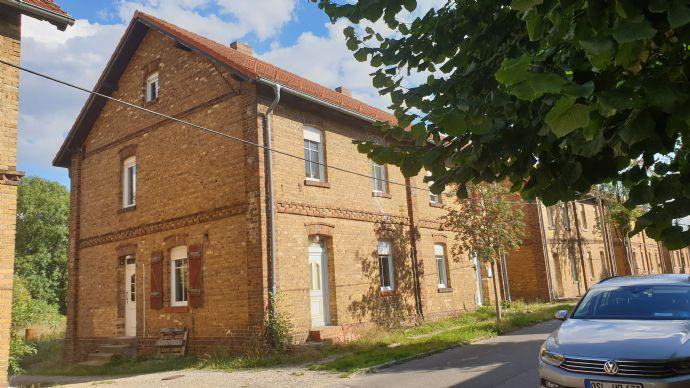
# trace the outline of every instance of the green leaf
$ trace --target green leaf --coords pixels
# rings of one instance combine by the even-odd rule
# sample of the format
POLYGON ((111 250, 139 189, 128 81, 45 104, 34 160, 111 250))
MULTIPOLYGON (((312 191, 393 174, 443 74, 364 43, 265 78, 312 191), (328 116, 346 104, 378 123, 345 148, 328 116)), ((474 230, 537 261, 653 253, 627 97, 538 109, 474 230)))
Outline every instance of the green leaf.
POLYGON ((586 40, 582 40, 578 42, 587 55, 591 62, 597 69, 602 70, 606 68, 610 64, 610 60, 615 48, 615 42, 608 36, 601 36, 586 40))
POLYGON ((648 9, 652 12, 657 13, 662 13, 667 11, 668 7, 668 0, 650 0, 649 5, 648 9))
POLYGON ((648 138, 654 134, 654 130, 655 124, 649 113, 643 112, 635 117, 632 121, 625 123, 619 132, 619 136, 626 144, 631 145, 635 144, 648 138))
POLYGON ((594 90, 594 84, 593 80, 581 85, 573 83, 566 85, 562 90, 564 94, 575 97, 586 98, 591 96, 594 90))
POLYGON ((527 100, 531 101, 536 99, 547 93, 559 93, 566 83, 566 80, 552 73, 528 73, 526 80, 519 83, 509 88, 510 92, 514 95, 523 100, 527 100))
POLYGON ((624 43, 653 38, 657 31, 649 23, 645 18, 640 21, 620 20, 618 25, 612 30, 612 34, 618 43, 624 43))
POLYGON ((403 5, 408 12, 413 12, 416 8, 417 5, 416 0, 404 0, 403 3, 403 5))
POLYGON ((506 58, 502 61, 501 66, 495 75, 496 80, 500 83, 507 86, 523 81, 527 78, 529 67, 531 64, 531 58, 526 55, 522 55, 521 57, 513 59, 506 58))
POLYGON ((552 132, 558 137, 563 137, 575 130, 584 127, 588 125, 590 121, 589 114, 590 107, 575 102, 575 98, 567 97, 563 97, 554 105, 545 118, 545 122, 550 127, 552 132))
POLYGON ((676 29, 690 23, 690 9, 684 0, 672 0, 671 4, 668 11, 667 16, 671 28, 676 29))
POLYGON ((510 5, 512 9, 525 12, 529 10, 534 7, 543 3, 543 0, 512 0, 511 5, 510 5))
POLYGON ((531 41, 536 41, 541 39, 545 30, 546 24, 543 18, 539 13, 534 10, 529 10, 526 15, 524 19, 526 23, 528 34, 531 41))
POLYGON ((458 110, 453 110, 445 115, 441 121, 437 124, 449 135, 454 136, 459 136, 467 132, 469 128, 467 120, 467 116, 465 112, 458 110))
POLYGON ((363 62, 367 60, 368 54, 368 49, 363 48, 358 50, 354 53, 354 55, 355 59, 360 62, 363 62))
POLYGON ((401 171, 405 177, 410 177, 418 175, 422 167, 422 161, 418 158, 413 156, 409 156, 404 158, 400 167, 401 171))
POLYGON ((645 43, 642 41, 634 41, 626 43, 620 45, 615 57, 614 61, 616 65, 620 66, 627 69, 632 69, 640 63, 641 55, 645 47, 645 43))

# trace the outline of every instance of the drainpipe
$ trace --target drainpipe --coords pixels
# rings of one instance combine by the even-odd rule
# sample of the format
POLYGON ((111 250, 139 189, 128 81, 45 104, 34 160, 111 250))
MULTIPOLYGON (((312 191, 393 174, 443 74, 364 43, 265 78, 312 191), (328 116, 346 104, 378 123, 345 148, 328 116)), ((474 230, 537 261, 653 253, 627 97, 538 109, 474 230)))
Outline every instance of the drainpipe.
POLYGON ((549 294, 549 301, 552 302, 555 300, 553 287, 552 282, 550 266, 550 261, 548 249, 548 242, 544 226, 544 222, 541 204, 541 201, 537 198, 536 203, 539 220, 540 232, 542 244, 542 248, 544 253, 545 264, 547 285, 549 294))
MULTIPOLYGON (((270 245, 270 274, 269 278, 270 283, 271 295, 275 298, 276 292, 276 260, 275 231, 275 204, 273 180, 272 168, 273 163, 272 144, 272 139, 271 122, 270 117, 274 109, 279 103, 281 96, 281 86, 277 84, 272 84, 274 95, 274 99, 267 109, 263 117, 265 132, 265 143, 267 148, 266 167, 266 178, 268 206, 269 210, 268 218, 270 245)), ((272 311, 276 311, 273 303, 269 303, 269 307, 272 311)))

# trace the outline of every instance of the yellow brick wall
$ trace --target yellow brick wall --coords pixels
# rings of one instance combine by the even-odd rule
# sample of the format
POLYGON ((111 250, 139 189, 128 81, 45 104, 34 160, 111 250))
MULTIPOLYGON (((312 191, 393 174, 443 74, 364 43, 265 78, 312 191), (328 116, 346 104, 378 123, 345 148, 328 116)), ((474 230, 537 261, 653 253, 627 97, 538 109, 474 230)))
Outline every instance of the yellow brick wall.
MULTIPOLYGON (((16 171, 16 146, 18 107, 18 91, 19 75, 17 70, 4 65, 0 65, 0 387, 7 385, 7 376, 12 293, 15 237, 17 182, 6 180, 3 171, 16 171)), ((20 15, 15 9, 2 5, 0 9, 0 56, 3 60, 18 64, 20 56, 20 15)))

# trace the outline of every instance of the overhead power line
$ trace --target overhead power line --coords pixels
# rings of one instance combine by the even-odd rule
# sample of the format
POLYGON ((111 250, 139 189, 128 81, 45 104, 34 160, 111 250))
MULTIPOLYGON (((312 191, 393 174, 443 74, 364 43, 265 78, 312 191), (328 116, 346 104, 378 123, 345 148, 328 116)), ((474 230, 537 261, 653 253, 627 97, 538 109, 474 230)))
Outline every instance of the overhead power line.
MULTIPOLYGON (((43 73, 20 66, 0 59, 0 63, 56 83, 99 97, 139 110, 188 126, 237 142, 252 146, 277 154, 291 158, 316 164, 325 168, 334 170, 370 179, 376 179, 390 184, 428 192, 429 188, 423 188, 405 184, 387 179, 382 179, 376 178, 370 175, 340 167, 326 164, 321 162, 315 162, 298 155, 268 147, 264 145, 231 135, 197 124, 181 119, 156 111, 110 96, 104 94, 48 75, 43 73)), ((509 200, 509 202, 522 203, 536 203, 535 201, 509 200)), ((584 198, 575 201, 581 201, 594 198, 596 197, 593 196, 584 198)))

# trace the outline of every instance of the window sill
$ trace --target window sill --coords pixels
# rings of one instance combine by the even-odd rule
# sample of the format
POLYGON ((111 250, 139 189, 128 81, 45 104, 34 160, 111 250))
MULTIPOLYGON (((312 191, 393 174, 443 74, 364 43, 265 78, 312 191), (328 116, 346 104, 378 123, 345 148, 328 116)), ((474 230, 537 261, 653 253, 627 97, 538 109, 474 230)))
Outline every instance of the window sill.
POLYGON ((144 107, 148 107, 149 106, 154 105, 159 102, 159 97, 156 98, 152 100, 148 100, 144 99, 144 107))
POLYGON ((451 293, 453 292, 453 288, 447 287, 443 287, 445 288, 438 288, 438 293, 451 293))
POLYGON ((119 213, 125 213, 133 211, 137 210, 136 209, 136 205, 131 205, 133 206, 124 207, 119 209, 118 212, 119 213))
POLYGON ((305 179, 304 181, 304 185, 307 186, 317 187, 326 188, 330 188, 330 184, 328 182, 315 180, 305 179))
POLYGON ((440 203, 436 203, 430 202, 429 205, 431 207, 437 208, 441 208, 444 206, 440 203))
POLYGON ((379 296, 384 297, 391 296, 395 296, 400 295, 400 294, 399 290, 380 290, 379 292, 379 296))
POLYGON ((372 197, 376 197, 383 198, 391 199, 392 197, 392 195, 390 193, 377 191, 373 191, 372 193, 372 197))
POLYGON ((189 311, 189 307, 187 306, 168 306, 163 309, 164 312, 169 313, 188 313, 189 311))

